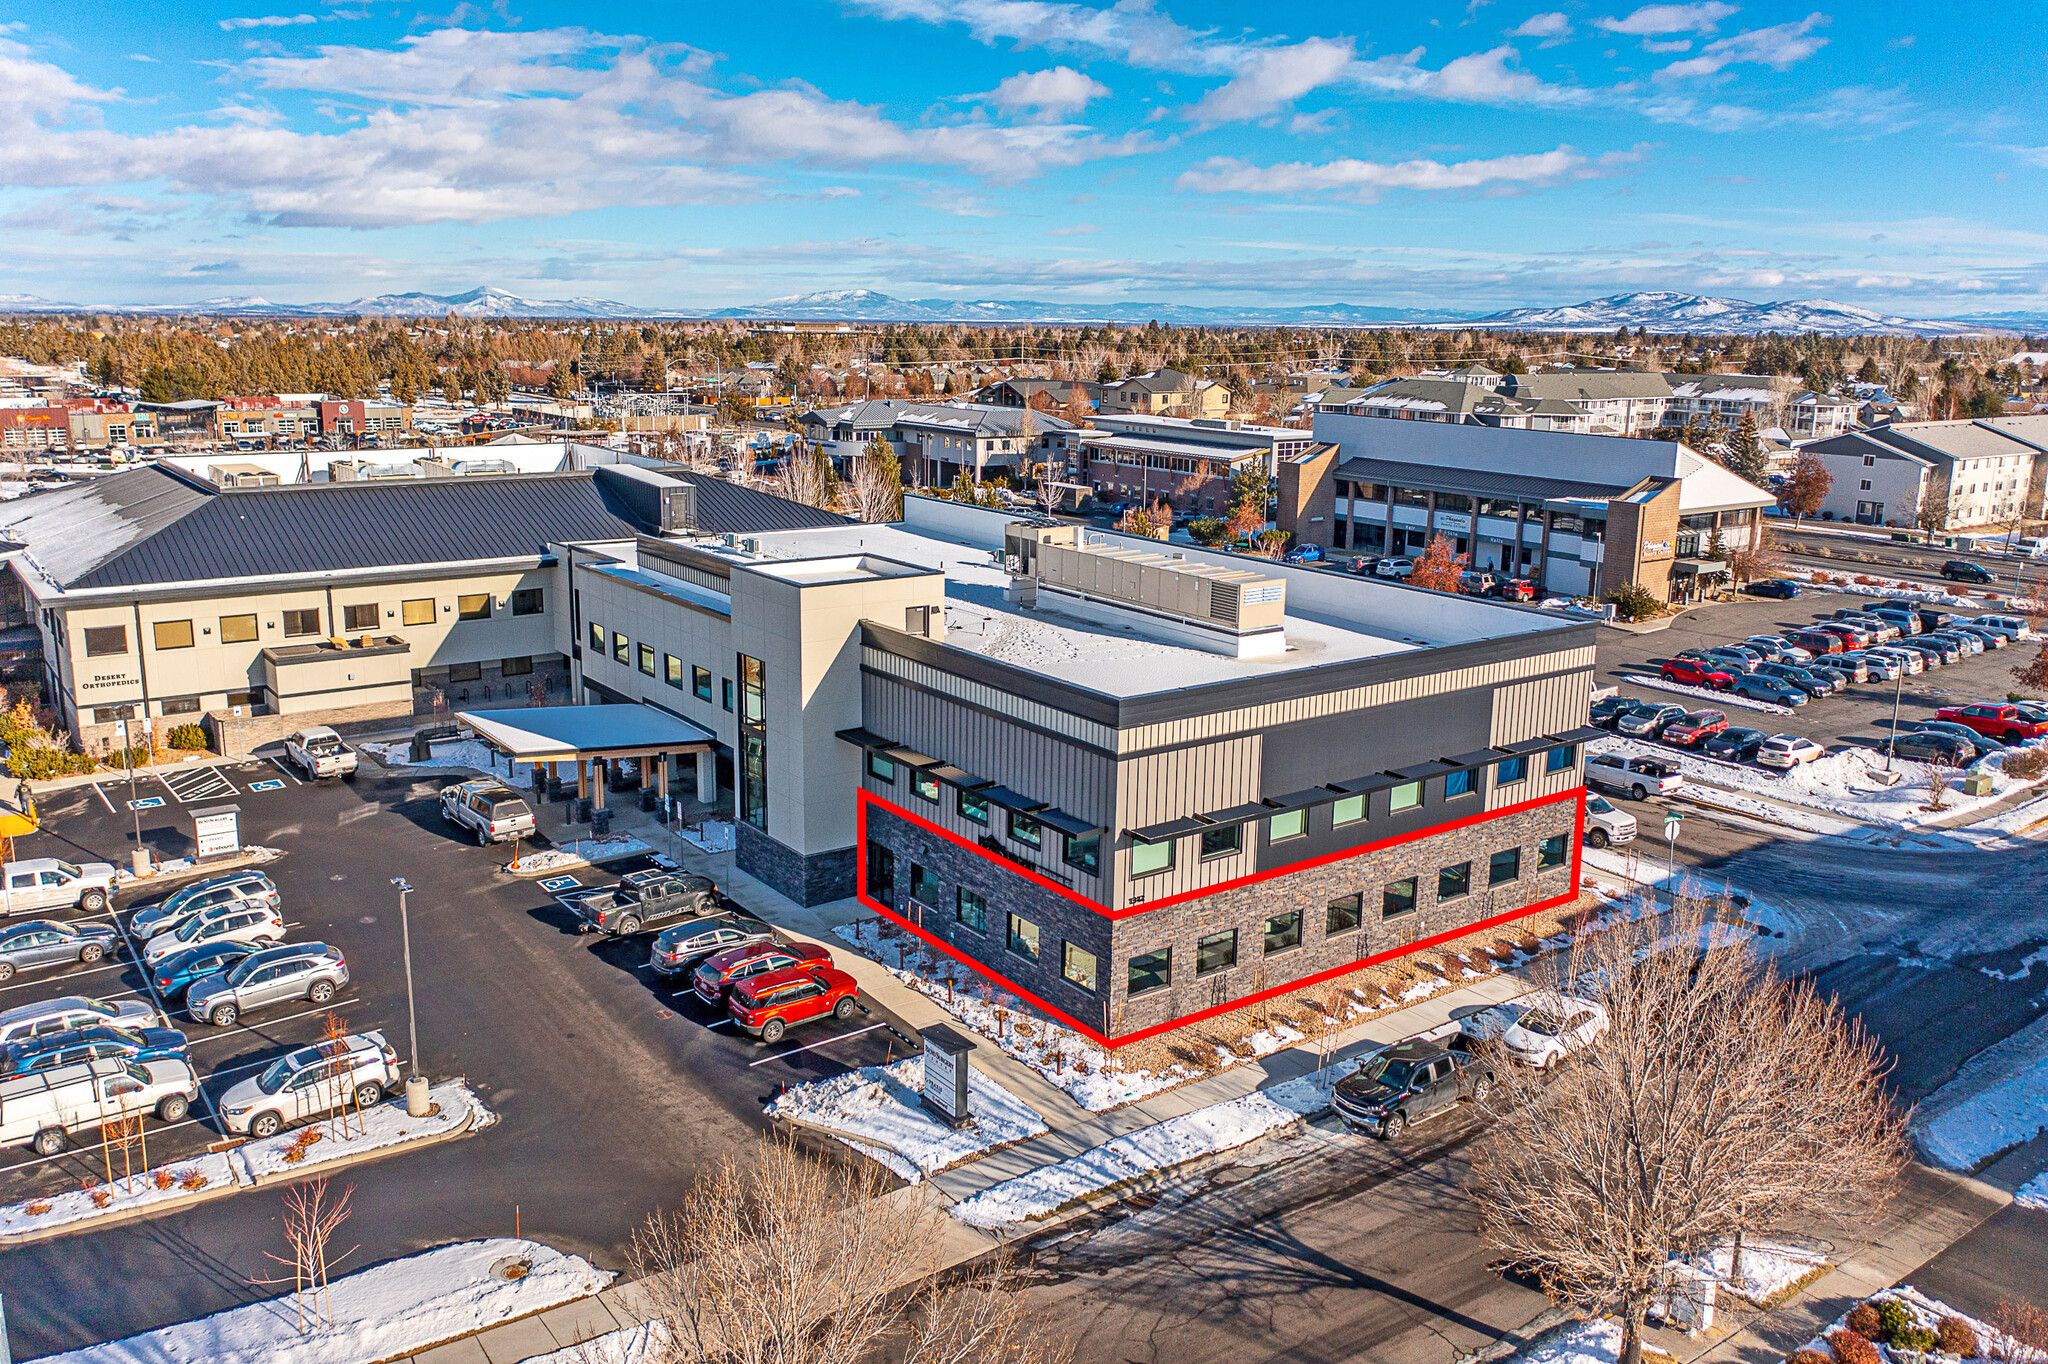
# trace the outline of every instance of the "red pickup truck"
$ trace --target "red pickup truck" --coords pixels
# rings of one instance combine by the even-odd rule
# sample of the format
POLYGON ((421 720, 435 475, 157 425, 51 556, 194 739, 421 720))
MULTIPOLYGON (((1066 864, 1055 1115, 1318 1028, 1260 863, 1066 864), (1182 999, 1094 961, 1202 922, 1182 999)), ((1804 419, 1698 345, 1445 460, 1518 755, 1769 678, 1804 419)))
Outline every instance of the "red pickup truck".
POLYGON ((2048 725, 2031 721, 2013 705, 2001 703, 1979 703, 1963 706, 1942 707, 1937 712, 1937 719, 1961 724, 1981 735, 2008 744, 2016 744, 2048 734, 2048 725))

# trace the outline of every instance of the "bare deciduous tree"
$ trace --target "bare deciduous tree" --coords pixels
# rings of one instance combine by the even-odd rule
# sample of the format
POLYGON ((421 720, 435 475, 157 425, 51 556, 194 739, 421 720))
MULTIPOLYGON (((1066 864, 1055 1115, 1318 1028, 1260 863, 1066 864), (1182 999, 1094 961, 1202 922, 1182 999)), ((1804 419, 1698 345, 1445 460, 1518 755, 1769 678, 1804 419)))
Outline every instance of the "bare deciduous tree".
POLYGON ((900 462, 891 443, 878 436, 868 444, 854 466, 850 489, 854 513, 864 522, 885 522, 897 520, 902 514, 903 491, 900 462))
POLYGON ((266 1257, 293 1270, 290 1278, 251 1280, 252 1284, 263 1286, 292 1285, 300 1335, 334 1321, 328 1288, 330 1269, 355 1251, 329 1257, 328 1245, 335 1231, 351 1215, 352 1185, 336 1197, 329 1197, 327 1179, 321 1177, 285 1190, 281 1219, 290 1254, 289 1258, 266 1252, 266 1257))
POLYGON ((915 1287, 932 1272, 946 1214, 887 1194, 887 1180, 877 1172, 851 1173, 808 1158, 784 1135, 764 1137, 749 1161, 728 1157, 671 1212, 655 1214, 635 1237, 629 1258, 665 1341, 651 1364, 714 1360, 727 1364, 860 1364, 885 1347, 900 1349, 906 1364, 957 1364, 998 1358, 1009 1364, 1066 1364, 1069 1348, 1029 1322, 1017 1297, 1005 1291, 1006 1269, 999 1263, 953 1284, 915 1287))
POLYGON ((797 445, 786 455, 772 489, 779 496, 808 506, 825 507, 832 498, 834 480, 830 464, 822 449, 807 449, 797 445))
POLYGON ((1621 1364, 1640 1364, 1644 1313, 1671 1286, 1670 1261, 1712 1249, 1741 1232, 1783 1228, 1803 1220, 1872 1213, 1889 1198, 1904 1158, 1903 1117, 1884 1090, 1885 1062, 1875 1041, 1810 984, 1787 982, 1743 944, 1723 941, 1742 930, 1717 922, 1711 903, 1687 887, 1666 914, 1645 913, 1575 944, 1562 988, 1599 1000, 1610 1014, 1609 1031, 1573 1066, 1552 1077, 1501 1065, 1490 1107, 1498 1118, 1475 1164, 1475 1192, 1488 1242, 1535 1274, 1552 1296, 1585 1311, 1617 1314, 1625 1327, 1621 1364))

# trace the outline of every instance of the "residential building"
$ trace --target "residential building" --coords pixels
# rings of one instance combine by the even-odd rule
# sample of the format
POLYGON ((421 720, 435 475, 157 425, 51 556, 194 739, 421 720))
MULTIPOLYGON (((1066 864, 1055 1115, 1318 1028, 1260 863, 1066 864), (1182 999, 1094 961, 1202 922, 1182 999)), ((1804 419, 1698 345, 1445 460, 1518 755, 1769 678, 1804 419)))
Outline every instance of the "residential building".
POLYGON ((67 449, 70 445, 69 414, 65 408, 51 406, 23 406, 19 407, 0 407, 0 454, 36 453, 67 449))
POLYGON ((1213 380, 1201 379, 1170 368, 1164 368, 1102 385, 1099 409, 1104 414, 1131 414, 1221 418, 1229 412, 1231 401, 1229 388, 1213 380))
POLYGON ((1500 377, 1494 391, 1514 398, 1538 401, 1548 399, 1568 403, 1589 417, 1588 431, 1593 433, 1631 435, 1663 425, 1672 390, 1663 375, 1636 371, 1576 368, 1500 377))
POLYGON ((1030 469, 1065 448, 1060 442, 1075 424, 1051 414, 1028 409, 962 402, 924 403, 892 399, 870 399, 804 414, 799 420, 808 439, 841 465, 864 454, 871 440, 885 439, 894 447, 907 485, 946 486, 964 471, 978 482, 998 473, 1016 480, 1030 477, 1030 469))
POLYGON ((1394 422, 1326 412, 1315 419, 1316 447, 1280 464, 1278 526, 1300 542, 1349 553, 1418 554, 1441 532, 1475 569, 1531 578, 1545 593, 1600 596, 1631 583, 1666 601, 1695 599, 1707 581, 1726 575, 1726 565, 1710 557, 1717 541, 1728 552, 1746 546, 1775 497, 1678 442, 1433 422, 1394 422))
POLYGON ((1035 406, 1044 411, 1048 402, 1052 411, 1063 412, 1069 409, 1077 392, 1082 403, 1092 410, 1100 402, 1102 385, 1091 381, 1022 377, 1015 377, 996 381, 985 386, 972 395, 972 401, 984 404, 1019 408, 1035 406))
POLYGON ((1916 528, 1929 498, 1946 497, 1946 515, 1935 529, 1952 531, 2041 516, 2044 474, 2048 474, 2048 416, 2019 416, 1891 424, 1806 442, 1799 451, 1820 458, 1833 480, 1820 514, 1861 524, 1916 528))
POLYGON ((1318 411, 1387 419, 1428 421, 1525 429, 1588 431, 1596 424, 1591 414, 1579 405, 1561 399, 1522 397, 1503 392, 1496 386, 1472 380, 1445 378, 1405 378, 1388 380, 1361 390, 1337 390, 1325 394, 1318 404, 1318 411))
POLYGON ((1692 420, 1716 427, 1733 428, 1745 414, 1753 418, 1759 429, 1779 428, 1795 439, 1815 439, 1838 435, 1855 427, 1859 404, 1855 398, 1820 395, 1804 388, 1795 377, 1734 374, 1673 374, 1664 375, 1672 390, 1664 424, 1679 427, 1692 420))

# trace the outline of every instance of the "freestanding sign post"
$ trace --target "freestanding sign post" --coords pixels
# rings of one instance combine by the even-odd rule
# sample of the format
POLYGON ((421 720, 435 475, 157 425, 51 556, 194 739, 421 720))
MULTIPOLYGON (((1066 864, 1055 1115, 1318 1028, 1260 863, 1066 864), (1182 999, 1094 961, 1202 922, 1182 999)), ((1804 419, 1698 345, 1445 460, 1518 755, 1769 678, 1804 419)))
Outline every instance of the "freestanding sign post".
POLYGON ((239 807, 235 805, 225 805, 191 812, 194 823, 196 859, 236 854, 240 850, 238 823, 239 807))
POLYGON ((969 1107, 969 1054, 976 1045, 948 1026, 938 1025, 919 1030, 924 1042, 924 1080, 921 1097, 924 1107, 954 1128, 969 1126, 973 1120, 969 1107))

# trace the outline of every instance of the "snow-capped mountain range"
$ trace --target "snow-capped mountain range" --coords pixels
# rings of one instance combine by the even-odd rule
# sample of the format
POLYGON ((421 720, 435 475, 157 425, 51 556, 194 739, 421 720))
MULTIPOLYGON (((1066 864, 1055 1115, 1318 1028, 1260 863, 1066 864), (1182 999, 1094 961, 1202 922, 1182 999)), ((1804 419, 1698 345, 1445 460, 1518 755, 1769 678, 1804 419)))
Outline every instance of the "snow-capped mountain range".
POLYGON ((1207 307, 1165 302, 1051 302, 1024 300, 906 300, 869 290, 831 290, 777 298, 755 305, 704 311, 639 307, 601 298, 535 300, 490 287, 447 296, 410 291, 332 303, 282 304, 259 297, 218 297, 187 304, 104 306, 57 302, 29 295, 0 295, 0 314, 95 312, 272 316, 464 317, 522 319, 608 319, 709 318, 764 321, 982 323, 1052 322, 1085 323, 1157 321, 1181 325, 1362 326, 1458 327, 1599 333, 1625 326, 1662 334, 1816 333, 1839 336, 1880 333, 1939 336, 2048 329, 2048 319, 2018 312, 1938 320, 1910 319, 1822 299, 1760 303, 1674 292, 1632 292, 1560 307, 1520 308, 1482 315, 1444 310, 1417 310, 1347 304, 1207 307))

